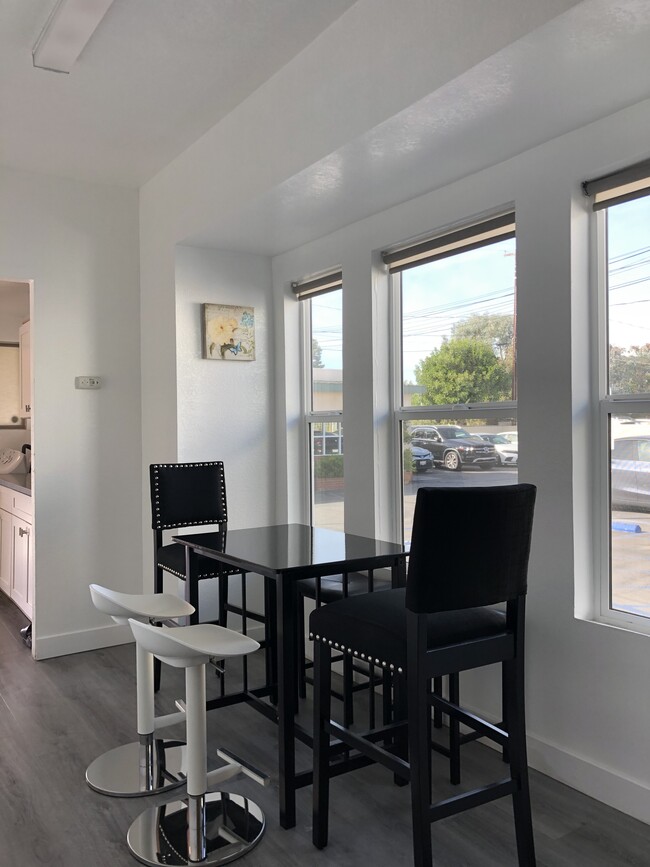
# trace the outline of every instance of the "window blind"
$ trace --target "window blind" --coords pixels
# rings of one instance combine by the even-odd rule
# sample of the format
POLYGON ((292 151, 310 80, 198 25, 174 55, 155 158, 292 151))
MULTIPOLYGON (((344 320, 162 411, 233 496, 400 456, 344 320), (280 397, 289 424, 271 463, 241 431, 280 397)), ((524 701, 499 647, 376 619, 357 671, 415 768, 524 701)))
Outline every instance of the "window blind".
POLYGON ((396 273, 462 252, 478 248, 502 240, 515 237, 515 215, 513 211, 460 229, 430 238, 411 245, 382 253, 382 259, 388 266, 390 273, 396 273))
POLYGON ((593 199, 593 210, 598 211, 610 206, 635 199, 650 194, 650 160, 646 160, 621 170, 595 179, 583 182, 582 187, 585 195, 593 199))
POLYGON ((293 292, 299 300, 313 297, 342 288, 343 282, 342 273, 341 269, 318 277, 302 281, 296 281, 291 284, 293 292))

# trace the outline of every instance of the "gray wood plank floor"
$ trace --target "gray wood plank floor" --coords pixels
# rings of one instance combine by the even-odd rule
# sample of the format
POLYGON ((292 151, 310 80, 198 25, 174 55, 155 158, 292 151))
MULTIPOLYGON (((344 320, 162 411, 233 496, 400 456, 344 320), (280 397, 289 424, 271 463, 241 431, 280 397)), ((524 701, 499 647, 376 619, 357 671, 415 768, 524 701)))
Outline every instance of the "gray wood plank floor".
MULTIPOLYGON (((103 751, 134 739, 135 691, 133 646, 125 646, 34 663, 18 632, 26 622, 20 611, 0 592, 0 864, 27 867, 129 867, 137 863, 128 852, 125 839, 130 822, 146 807, 172 798, 110 799, 91 791, 84 782, 85 767, 103 751)), ((264 790, 246 778, 231 781, 223 788, 249 795, 267 815, 267 831, 260 845, 246 859, 248 867, 408 867, 412 862, 408 789, 396 788, 386 770, 374 767, 333 780, 329 846, 320 853, 311 846, 311 788, 300 790, 297 827, 287 832, 279 827, 277 812, 276 735, 274 725, 248 707, 234 706, 208 715, 209 750, 219 745, 232 749, 272 775, 272 785, 264 790)), ((534 771, 531 780, 538 866, 546 867, 614 867, 650 865, 650 827, 534 771)), ((437 867, 504 867, 517 864, 510 802, 505 799, 439 823, 432 829, 437 867)), ((463 749, 463 781, 469 786, 500 777, 503 768, 494 750, 473 743, 463 749)), ((182 672, 165 668, 157 702, 159 713, 174 711, 174 700, 183 696, 182 672)), ((441 792, 451 791, 444 781, 445 763, 438 756, 434 765, 441 792)), ((310 751, 300 746, 298 767, 309 767, 310 751)), ((218 679, 208 672, 208 694, 216 694, 218 679)))

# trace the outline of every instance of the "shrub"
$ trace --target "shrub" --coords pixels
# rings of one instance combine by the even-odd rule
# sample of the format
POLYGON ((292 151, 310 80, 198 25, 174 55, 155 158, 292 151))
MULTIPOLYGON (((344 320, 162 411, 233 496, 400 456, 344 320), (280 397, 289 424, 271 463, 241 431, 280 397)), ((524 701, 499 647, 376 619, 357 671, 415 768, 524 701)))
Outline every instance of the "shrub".
POLYGON ((327 455, 325 456, 317 456, 314 460, 314 474, 315 478, 339 478, 343 476, 343 455, 327 455))

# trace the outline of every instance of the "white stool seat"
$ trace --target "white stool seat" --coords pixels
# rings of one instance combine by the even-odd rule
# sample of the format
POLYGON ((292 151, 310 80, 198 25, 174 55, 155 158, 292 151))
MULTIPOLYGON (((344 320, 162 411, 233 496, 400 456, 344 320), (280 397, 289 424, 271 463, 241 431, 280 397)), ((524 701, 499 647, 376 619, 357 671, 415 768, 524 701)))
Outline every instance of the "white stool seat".
POLYGON ((194 607, 184 600, 173 594, 129 594, 120 592, 95 584, 89 585, 93 604, 98 610, 112 617, 119 622, 126 624, 129 618, 160 620, 172 619, 191 615, 194 611, 194 607))
POLYGON ((212 624, 201 624, 184 627, 180 629, 155 627, 130 618, 129 623, 137 642, 147 651, 174 667, 184 667, 205 664, 214 656, 221 658, 246 655, 260 648, 259 643, 252 638, 227 628, 212 624))

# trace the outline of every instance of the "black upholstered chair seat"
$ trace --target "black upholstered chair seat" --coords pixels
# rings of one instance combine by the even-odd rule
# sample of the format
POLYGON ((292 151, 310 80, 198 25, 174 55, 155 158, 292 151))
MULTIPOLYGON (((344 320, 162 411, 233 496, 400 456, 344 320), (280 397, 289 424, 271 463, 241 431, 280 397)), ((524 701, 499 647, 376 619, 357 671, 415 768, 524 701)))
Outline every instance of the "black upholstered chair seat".
MULTIPOLYGON (((158 548, 156 566, 183 579, 186 577, 185 566, 185 546, 173 543, 158 548)), ((210 558, 198 556, 197 560, 198 574, 199 579, 216 577, 229 574, 238 574, 240 570, 227 568, 210 558)))
MULTIPOLYGON (((319 579, 313 578, 301 580, 297 585, 300 592, 305 597, 316 600, 317 598, 324 603, 330 603, 342 599, 344 595, 344 587, 343 574, 323 577, 319 579), (320 591, 317 597, 317 584, 320 579, 320 591)), ((369 580, 367 576, 361 573, 349 573, 347 583, 347 596, 355 596, 369 593, 369 580)), ((373 582, 373 592, 389 589, 391 585, 390 580, 375 578, 373 582)))
MULTIPOLYGON (((385 667, 402 669, 406 667, 407 645, 407 614, 405 605, 406 589, 402 588, 354 597, 319 608, 310 616, 310 632, 315 641, 326 641, 336 648, 385 667)), ((429 614, 427 618, 427 650, 493 636, 506 632, 506 617, 503 611, 484 607, 429 614)))

